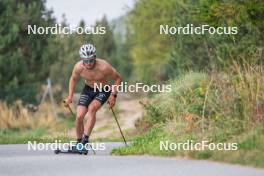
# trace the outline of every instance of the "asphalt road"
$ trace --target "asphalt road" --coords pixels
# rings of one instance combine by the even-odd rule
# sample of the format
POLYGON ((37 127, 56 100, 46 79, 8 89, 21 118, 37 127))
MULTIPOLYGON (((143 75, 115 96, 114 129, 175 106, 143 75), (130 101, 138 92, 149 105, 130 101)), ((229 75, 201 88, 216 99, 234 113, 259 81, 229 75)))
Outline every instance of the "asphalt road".
POLYGON ((71 176, 76 175, 80 176, 84 175, 99 176, 170 176, 246 176, 264 176, 264 170, 260 169, 207 161, 188 160, 184 159, 166 158, 143 156, 111 156, 110 153, 111 149, 122 145, 122 143, 106 143, 106 150, 102 151, 96 151, 96 155, 93 155, 91 151, 89 155, 69 154, 60 154, 56 155, 52 150, 44 151, 28 151, 28 146, 23 144, 13 145, 0 145, 0 176, 25 176, 58 176, 71 176))

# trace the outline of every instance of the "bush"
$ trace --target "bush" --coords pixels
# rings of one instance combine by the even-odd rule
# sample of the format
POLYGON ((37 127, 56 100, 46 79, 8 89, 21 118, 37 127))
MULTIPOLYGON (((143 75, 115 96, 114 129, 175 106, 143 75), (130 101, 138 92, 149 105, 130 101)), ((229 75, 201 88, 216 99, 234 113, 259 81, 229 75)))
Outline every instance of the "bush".
POLYGON ((210 159, 243 164, 252 165, 260 167, 264 167, 263 156, 263 140, 264 136, 262 112, 262 105, 264 101, 264 72, 262 67, 245 64, 239 67, 235 62, 232 68, 228 73, 214 73, 208 74, 191 72, 182 76, 180 79, 171 81, 172 87, 172 92, 158 94, 151 99, 149 103, 145 105, 146 113, 142 122, 148 122, 154 127, 142 136, 137 138, 132 146, 115 150, 114 153, 119 154, 141 154, 164 155, 179 155, 201 159, 210 159), (159 144, 161 140, 168 140, 172 142, 185 142, 188 140, 199 141, 206 140, 215 143, 238 143, 238 151, 212 151, 208 150, 200 151, 165 151, 159 150, 159 144))
POLYGON ((243 68, 235 63, 229 74, 225 73, 214 73, 208 74, 191 72, 182 76, 180 79, 171 81, 172 91, 156 95, 145 107, 147 116, 153 124, 169 121, 173 119, 196 122, 198 128, 209 128, 210 124, 212 124, 218 128, 237 128, 239 133, 243 128, 247 128, 247 124, 257 120, 263 120, 260 114, 262 109, 261 108, 264 101, 264 73, 263 68, 259 66, 253 67, 245 64, 243 68))

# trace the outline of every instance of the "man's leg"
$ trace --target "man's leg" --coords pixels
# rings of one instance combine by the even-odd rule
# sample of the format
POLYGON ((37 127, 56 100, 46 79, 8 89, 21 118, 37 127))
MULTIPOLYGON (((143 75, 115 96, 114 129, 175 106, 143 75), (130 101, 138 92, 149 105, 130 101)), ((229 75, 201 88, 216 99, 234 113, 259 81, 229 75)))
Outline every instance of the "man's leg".
POLYGON ((81 139, 84 132, 84 127, 83 120, 85 115, 86 115, 88 108, 84 107, 86 106, 79 106, 81 105, 77 106, 76 123, 75 121, 76 129, 76 133, 77 139, 81 139))
POLYGON ((86 123, 85 126, 84 134, 89 137, 91 133, 95 123, 96 119, 96 113, 99 109, 101 107, 101 103, 98 100, 94 99, 88 107, 88 118, 86 123))

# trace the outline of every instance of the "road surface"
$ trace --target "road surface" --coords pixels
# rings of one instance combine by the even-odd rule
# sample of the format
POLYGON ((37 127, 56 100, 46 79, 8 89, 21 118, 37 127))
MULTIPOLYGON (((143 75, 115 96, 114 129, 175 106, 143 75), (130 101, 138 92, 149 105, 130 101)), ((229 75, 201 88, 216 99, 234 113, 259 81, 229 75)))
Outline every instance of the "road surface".
POLYGON ((6 145, 0 145, 0 175, 3 176, 49 176, 88 176, 86 175, 95 176, 264 176, 264 170, 260 169, 207 161, 190 160, 184 159, 167 158, 144 156, 111 156, 110 152, 112 148, 124 145, 121 143, 105 143, 107 149, 103 151, 96 151, 96 155, 91 154, 87 155, 71 154, 60 154, 56 155, 52 150, 44 151, 28 151, 28 147, 27 144, 6 145))

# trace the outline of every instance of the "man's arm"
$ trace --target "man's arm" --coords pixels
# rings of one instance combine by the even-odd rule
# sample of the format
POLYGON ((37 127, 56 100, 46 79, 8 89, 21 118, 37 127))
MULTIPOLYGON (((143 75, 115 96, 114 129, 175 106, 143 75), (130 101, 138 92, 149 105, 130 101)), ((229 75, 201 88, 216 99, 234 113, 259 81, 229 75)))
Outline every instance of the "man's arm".
POLYGON ((64 101, 66 101, 66 104, 68 104, 72 103, 72 100, 74 92, 74 88, 76 84, 78 76, 79 76, 78 67, 77 69, 77 64, 76 64, 72 72, 69 82, 69 89, 68 98, 64 101))
POLYGON ((114 85, 112 86, 112 90, 110 91, 112 91, 111 95, 108 100, 109 106, 111 109, 115 104, 118 91, 118 89, 117 91, 118 87, 121 83, 122 79, 118 72, 112 67, 110 65, 109 72, 109 76, 113 81, 114 79, 114 85))
POLYGON ((121 83, 122 79, 119 73, 113 68, 112 67, 111 75, 110 75, 112 80, 114 80, 114 85, 112 90, 112 94, 115 95, 117 95, 118 91, 117 93, 117 88, 121 83))

